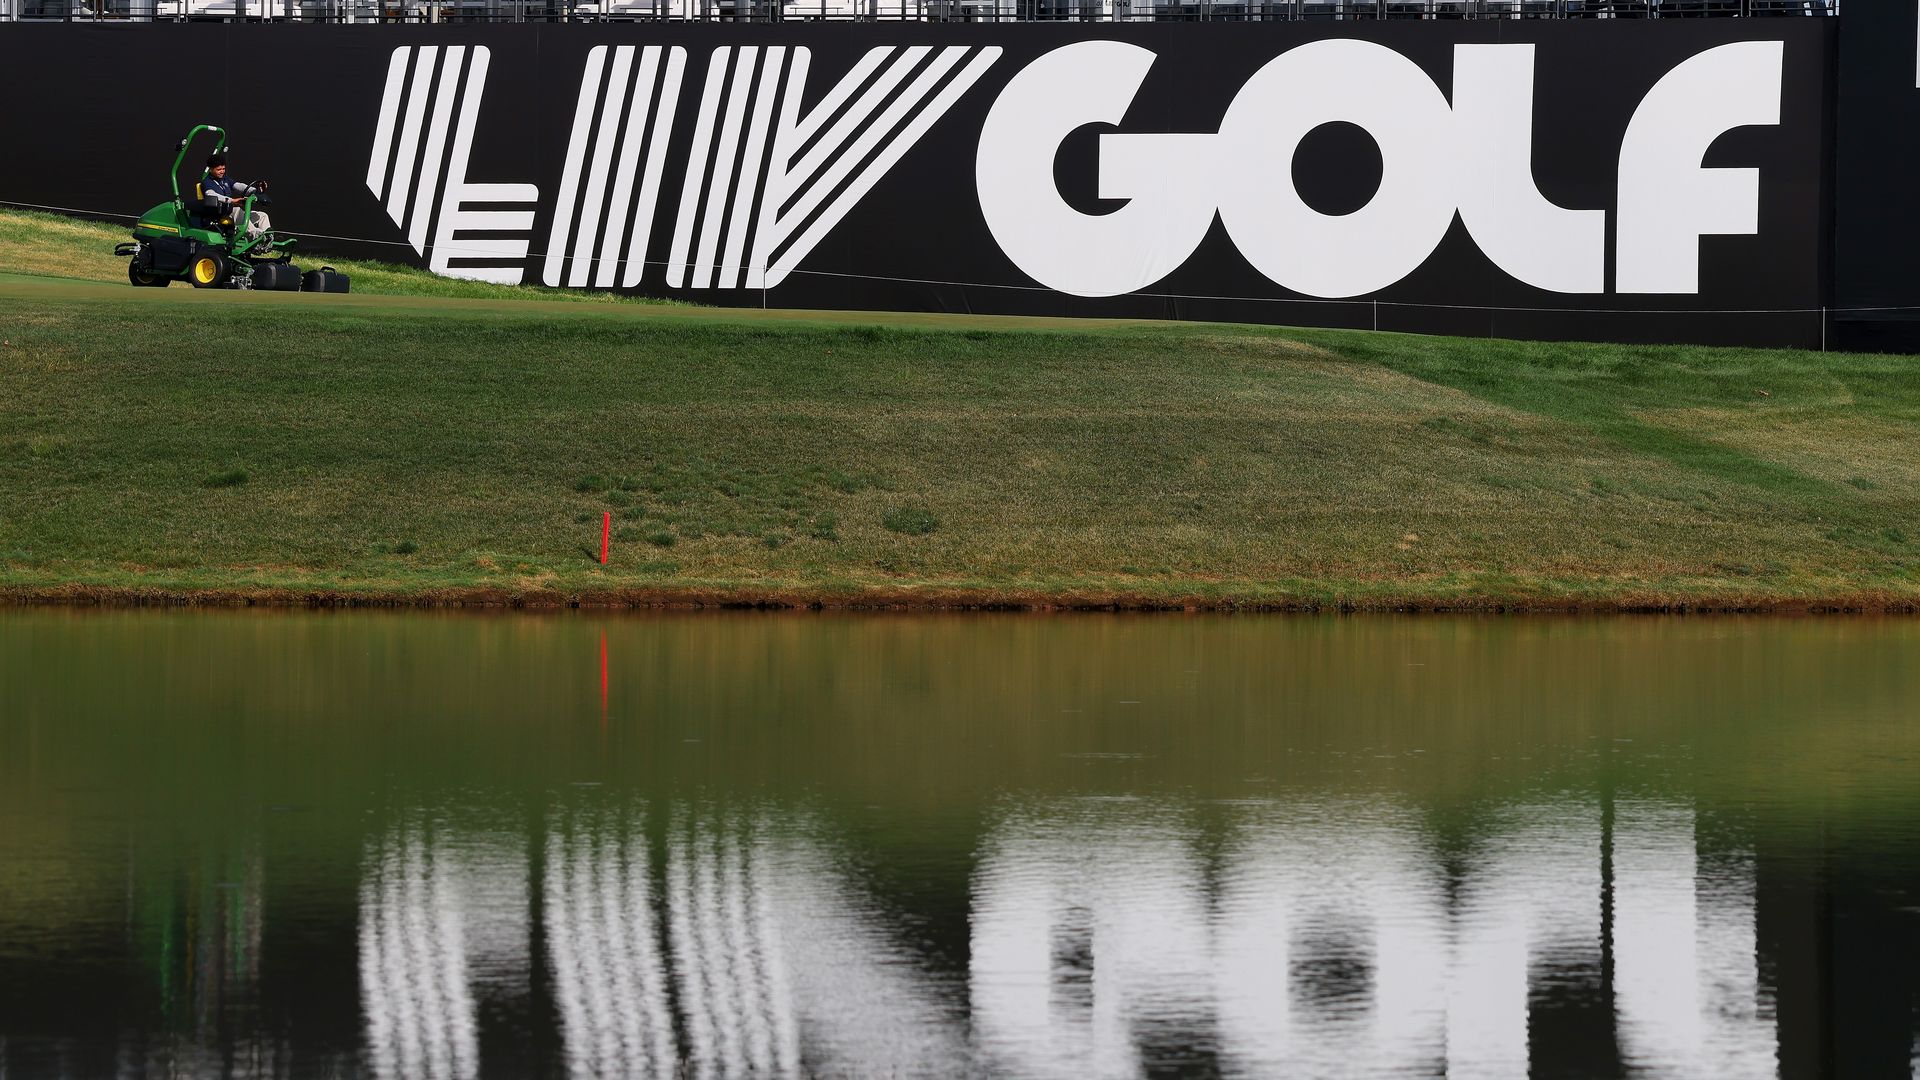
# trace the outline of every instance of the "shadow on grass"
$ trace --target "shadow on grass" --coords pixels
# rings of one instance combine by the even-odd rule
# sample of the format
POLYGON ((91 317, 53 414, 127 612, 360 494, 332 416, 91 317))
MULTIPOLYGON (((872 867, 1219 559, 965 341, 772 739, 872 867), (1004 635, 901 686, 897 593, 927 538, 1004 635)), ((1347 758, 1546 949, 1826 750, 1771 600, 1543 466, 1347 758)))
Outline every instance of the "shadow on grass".
POLYGON ((1552 343, 1406 338, 1401 335, 1301 334, 1352 360, 1371 363, 1410 377, 1463 392, 1483 401, 1577 426, 1625 451, 1652 457, 1705 476, 1785 495, 1819 498, 1841 494, 1834 485, 1739 450, 1641 421, 1630 414, 1628 408, 1725 407, 1734 400, 1730 384, 1737 373, 1752 377, 1754 373, 1703 370, 1693 350, 1552 343))

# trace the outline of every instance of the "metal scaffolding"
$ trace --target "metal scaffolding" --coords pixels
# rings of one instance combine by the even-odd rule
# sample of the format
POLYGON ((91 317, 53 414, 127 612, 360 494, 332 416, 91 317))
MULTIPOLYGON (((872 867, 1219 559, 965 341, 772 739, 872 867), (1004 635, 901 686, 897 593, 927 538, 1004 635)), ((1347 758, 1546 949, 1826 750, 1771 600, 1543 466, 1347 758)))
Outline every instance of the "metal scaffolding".
POLYGON ((427 23, 661 21, 684 22, 1061 22, 1262 21, 1412 19, 1658 19, 1714 17, 1825 17, 1839 14, 1838 0, 1115 0, 0 0, 0 21, 187 22, 427 23))

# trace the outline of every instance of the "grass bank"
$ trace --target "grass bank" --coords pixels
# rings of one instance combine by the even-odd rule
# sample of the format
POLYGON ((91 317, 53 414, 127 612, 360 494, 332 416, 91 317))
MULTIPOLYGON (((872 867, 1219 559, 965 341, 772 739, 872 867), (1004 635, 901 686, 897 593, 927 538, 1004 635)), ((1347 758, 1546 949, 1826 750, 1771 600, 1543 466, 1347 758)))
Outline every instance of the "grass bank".
MULTIPOLYGON (((114 224, 41 212, 0 208, 0 271, 23 275, 118 283, 126 282, 128 260, 113 255, 114 245, 130 239, 129 224, 114 224)), ((293 261, 306 270, 328 265, 349 275, 355 292, 380 295, 498 300, 535 299, 575 303, 665 305, 673 302, 585 290, 546 290, 529 286, 510 286, 445 278, 408 265, 312 254, 297 250, 293 261)))
POLYGON ((1241 327, 753 312, 525 299, 530 290, 469 297, 197 293, 13 277, 0 282, 0 592, 16 599, 207 599, 588 602, 815 602, 832 605, 1069 604, 1397 608, 1844 607, 1905 610, 1920 601, 1920 384, 1906 358, 1664 347, 1553 345, 1241 327), (614 514, 613 562, 596 564, 602 512, 614 514))

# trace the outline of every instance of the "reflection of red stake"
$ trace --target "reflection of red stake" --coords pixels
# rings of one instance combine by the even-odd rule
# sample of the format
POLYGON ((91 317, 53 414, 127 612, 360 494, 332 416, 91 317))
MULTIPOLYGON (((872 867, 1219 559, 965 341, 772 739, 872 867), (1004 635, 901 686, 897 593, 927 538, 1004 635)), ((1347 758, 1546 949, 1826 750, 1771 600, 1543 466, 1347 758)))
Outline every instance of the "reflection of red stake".
POLYGON ((599 645, 600 653, 600 683, 601 727, 605 728, 607 720, 608 694, 608 667, 606 637, 604 631, 600 635, 599 645))
POLYGON ((611 516, 610 512, 603 512, 603 527, 602 548, 600 556, 601 565, 607 565, 609 559, 610 541, 610 528, 611 516))

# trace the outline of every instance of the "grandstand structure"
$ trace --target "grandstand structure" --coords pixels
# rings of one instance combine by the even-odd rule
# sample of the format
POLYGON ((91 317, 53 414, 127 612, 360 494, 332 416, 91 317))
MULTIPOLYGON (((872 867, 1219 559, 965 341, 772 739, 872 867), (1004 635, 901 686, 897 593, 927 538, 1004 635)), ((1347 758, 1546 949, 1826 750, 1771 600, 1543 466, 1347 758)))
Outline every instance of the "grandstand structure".
POLYGON ((654 21, 791 22, 827 21, 1084 22, 1508 19, 1642 19, 1836 16, 1840 0, 0 0, 0 21, 78 21, 107 23, 184 22, 434 23, 654 21))

